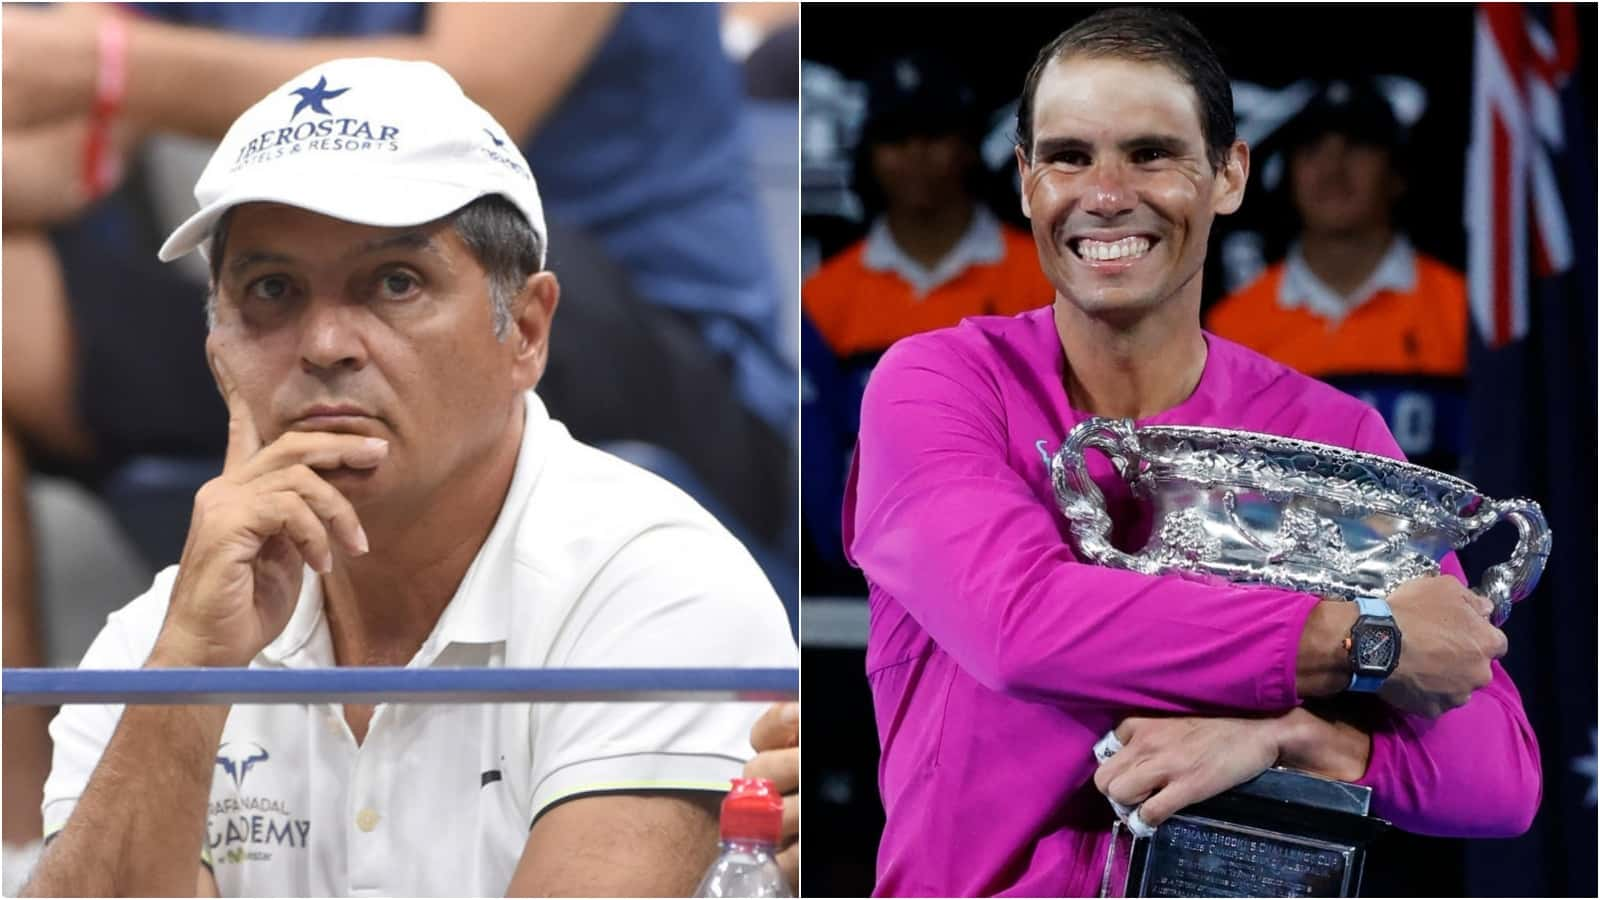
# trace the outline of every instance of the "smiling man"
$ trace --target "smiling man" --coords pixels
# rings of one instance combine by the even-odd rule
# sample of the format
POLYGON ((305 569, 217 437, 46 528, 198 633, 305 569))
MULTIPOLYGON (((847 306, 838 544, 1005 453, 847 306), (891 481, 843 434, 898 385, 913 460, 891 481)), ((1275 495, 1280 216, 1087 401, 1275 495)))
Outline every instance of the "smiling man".
MULTIPOLYGON (((780 602, 748 553, 708 514, 670 484, 572 439, 532 392, 544 369, 560 287, 545 265, 545 224, 533 175, 501 127, 434 64, 358 58, 317 66, 274 91, 238 118, 195 187, 201 208, 161 248, 167 261, 199 248, 212 265, 207 352, 230 415, 225 471, 198 492, 183 558, 108 622, 82 662, 88 668, 247 666, 280 670, 359 666, 681 667, 793 666, 795 649, 780 602)), ((364 705, 329 700, 300 706, 66 707, 51 727, 56 752, 42 811, 51 842, 27 891, 37 895, 682 895, 691 890, 716 852, 717 802, 752 753, 748 737, 761 706, 716 703, 364 705)))
MULTIPOLYGON (((1012 317, 984 317, 898 342, 877 366, 863 401, 860 441, 845 500, 845 544, 871 584, 868 668, 882 747, 880 779, 887 817, 878 860, 877 894, 1082 896, 1121 888, 1129 844, 1117 841, 1106 796, 1134 810, 1129 827, 1153 827, 1180 808, 1234 786, 1276 763, 1373 786, 1375 813, 1413 831, 1479 836, 1519 834, 1530 822, 1541 792, 1538 750, 1515 688, 1497 662, 1506 638, 1488 623, 1489 603, 1465 589, 1453 556, 1440 577, 1411 582, 1370 604, 1376 616, 1361 625, 1404 640, 1396 667, 1381 673, 1355 669, 1348 646, 1358 605, 1287 591, 1101 568, 1076 559, 1054 501, 1047 456, 1089 415, 1246 429, 1400 455, 1380 416, 1366 405, 1200 328, 1201 277, 1212 220, 1240 207, 1249 169, 1248 147, 1236 139, 1229 82, 1204 39, 1178 14, 1156 10, 1112 10, 1091 16, 1044 47, 1026 81, 1019 108, 1016 162, 1041 266, 1056 292, 1053 307, 1012 317), (1113 729, 1125 747, 1097 770, 1092 745, 1113 729)), ((1106 458, 1094 456, 1088 471, 1106 497, 1119 548, 1138 548, 1150 523, 1106 458)))

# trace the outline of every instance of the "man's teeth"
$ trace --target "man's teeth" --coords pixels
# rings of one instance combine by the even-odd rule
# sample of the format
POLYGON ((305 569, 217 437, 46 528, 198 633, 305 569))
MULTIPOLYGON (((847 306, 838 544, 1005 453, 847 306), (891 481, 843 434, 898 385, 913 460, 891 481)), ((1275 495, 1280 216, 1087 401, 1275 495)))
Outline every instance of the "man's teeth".
POLYGON ((1098 260, 1109 260, 1140 257, 1147 253, 1152 243, 1148 238, 1135 236, 1112 242, 1101 242, 1085 238, 1078 241, 1078 254, 1085 259, 1098 260))

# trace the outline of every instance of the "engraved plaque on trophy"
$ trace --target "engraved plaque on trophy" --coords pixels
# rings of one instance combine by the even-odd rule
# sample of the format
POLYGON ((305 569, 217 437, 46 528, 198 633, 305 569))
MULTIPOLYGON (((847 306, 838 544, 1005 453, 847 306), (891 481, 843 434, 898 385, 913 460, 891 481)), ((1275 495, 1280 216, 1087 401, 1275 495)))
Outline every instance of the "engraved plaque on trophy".
POLYGON ((1369 815, 1370 789, 1274 767, 1230 791, 1178 813, 1157 828, 1154 837, 1135 840, 1125 895, 1156 897, 1341 897, 1358 895, 1368 844, 1389 826, 1369 815))

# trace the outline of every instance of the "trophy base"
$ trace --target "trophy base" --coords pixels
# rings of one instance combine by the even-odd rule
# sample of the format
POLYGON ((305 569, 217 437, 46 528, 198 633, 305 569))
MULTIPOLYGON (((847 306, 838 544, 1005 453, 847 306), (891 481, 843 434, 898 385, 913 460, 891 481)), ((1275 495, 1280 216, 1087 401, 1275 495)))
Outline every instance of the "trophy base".
POLYGON ((1274 767, 1253 780, 1171 817, 1151 838, 1135 840, 1124 896, 1161 897, 1358 897, 1367 846, 1390 825, 1369 815, 1371 789, 1274 767))

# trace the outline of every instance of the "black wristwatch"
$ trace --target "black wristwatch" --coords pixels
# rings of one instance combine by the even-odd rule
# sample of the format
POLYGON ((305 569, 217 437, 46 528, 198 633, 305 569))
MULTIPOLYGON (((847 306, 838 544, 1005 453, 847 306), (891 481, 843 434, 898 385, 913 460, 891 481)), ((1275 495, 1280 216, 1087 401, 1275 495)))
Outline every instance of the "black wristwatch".
POLYGON ((1401 650, 1401 633, 1385 600, 1377 597, 1359 597, 1357 601, 1360 612, 1345 642, 1352 668, 1352 676, 1348 691, 1376 692, 1386 679, 1397 667, 1401 650))

